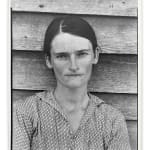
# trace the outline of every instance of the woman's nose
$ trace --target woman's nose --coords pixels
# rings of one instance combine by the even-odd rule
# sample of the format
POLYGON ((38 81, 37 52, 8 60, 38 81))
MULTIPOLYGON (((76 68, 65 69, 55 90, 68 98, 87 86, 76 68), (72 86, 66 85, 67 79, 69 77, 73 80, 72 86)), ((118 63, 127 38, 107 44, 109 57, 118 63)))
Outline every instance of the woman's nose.
POLYGON ((77 63, 76 57, 73 55, 70 57, 70 65, 69 69, 72 71, 77 71, 79 69, 77 63))

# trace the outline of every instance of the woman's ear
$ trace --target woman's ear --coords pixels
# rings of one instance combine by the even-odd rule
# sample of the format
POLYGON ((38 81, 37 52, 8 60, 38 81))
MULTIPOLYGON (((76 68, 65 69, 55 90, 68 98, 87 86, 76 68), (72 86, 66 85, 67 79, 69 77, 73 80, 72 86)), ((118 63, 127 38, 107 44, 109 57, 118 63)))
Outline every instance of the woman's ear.
POLYGON ((98 63, 100 50, 101 50, 99 46, 97 46, 95 50, 94 57, 94 59, 93 64, 97 64, 98 63))
POLYGON ((50 60, 50 56, 46 55, 45 54, 45 59, 47 67, 50 69, 52 69, 53 68, 50 60))

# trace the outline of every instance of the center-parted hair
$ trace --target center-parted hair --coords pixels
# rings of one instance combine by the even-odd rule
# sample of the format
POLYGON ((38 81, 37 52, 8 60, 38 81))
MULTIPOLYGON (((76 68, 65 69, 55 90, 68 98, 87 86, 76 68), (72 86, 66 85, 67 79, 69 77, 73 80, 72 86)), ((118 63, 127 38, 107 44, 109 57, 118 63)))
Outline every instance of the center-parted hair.
POLYGON ((95 33, 93 29, 89 24, 88 22, 81 18, 76 16, 66 16, 64 17, 58 17, 53 20, 49 25, 47 29, 45 34, 44 45, 44 53, 48 56, 50 56, 51 45, 52 41, 55 37, 57 35, 62 32, 65 33, 69 33, 73 35, 79 36, 88 39, 92 44, 92 45, 94 52, 97 46, 97 41, 95 33))

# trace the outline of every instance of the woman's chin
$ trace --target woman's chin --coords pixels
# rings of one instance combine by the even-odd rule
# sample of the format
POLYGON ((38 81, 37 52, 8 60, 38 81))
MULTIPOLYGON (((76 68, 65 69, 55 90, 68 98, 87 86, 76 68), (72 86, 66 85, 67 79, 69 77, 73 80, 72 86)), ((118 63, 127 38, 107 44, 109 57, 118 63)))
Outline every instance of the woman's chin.
POLYGON ((71 89, 80 88, 84 86, 84 83, 83 83, 76 81, 71 81, 73 82, 68 82, 65 86, 71 89))
POLYGON ((89 78, 70 78, 68 79, 69 78, 62 80, 57 80, 58 82, 57 81, 57 86, 61 85, 61 87, 73 89, 77 88, 81 88, 87 86, 89 80, 87 79, 89 78))

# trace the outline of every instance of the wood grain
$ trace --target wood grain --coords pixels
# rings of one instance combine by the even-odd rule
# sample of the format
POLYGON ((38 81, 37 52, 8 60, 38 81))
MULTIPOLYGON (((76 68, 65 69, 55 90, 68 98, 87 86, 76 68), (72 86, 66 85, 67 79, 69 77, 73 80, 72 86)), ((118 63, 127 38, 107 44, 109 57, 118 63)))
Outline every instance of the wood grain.
MULTIPOLYGON (((137 59, 136 55, 110 55, 102 54, 101 53, 99 62, 95 67, 94 65, 91 81, 89 84, 89 89, 90 91, 101 92, 122 93, 137 93, 137 59)), ((44 57, 41 52, 29 52, 13 51, 13 66, 12 70, 13 70, 12 74, 13 80, 13 89, 21 89, 42 90, 53 87, 57 84, 54 77, 52 71, 47 69, 45 62, 44 57)))
POLYGON ((136 0, 91 0, 77 0, 79 1, 73 0, 50 0, 52 1, 46 0, 26 0, 22 1, 18 0, 11 0, 12 4, 11 4, 13 11, 23 11, 42 12, 61 13, 77 14, 104 15, 124 16, 137 16, 137 11, 138 1, 136 0))
MULTIPOLYGON (((118 109, 122 112, 127 120, 137 120, 137 95, 133 94, 114 94, 106 93, 108 94, 104 93, 93 93, 93 92, 91 93, 99 97, 105 101, 105 103, 109 104, 118 109)), ((13 102, 17 101, 18 100, 22 100, 20 99, 24 100, 27 97, 39 92, 41 91, 22 90, 12 90, 12 98, 13 102)))
MULTIPOLYGON (((125 116, 127 121, 127 125, 129 134, 130 142, 132 150, 137 150, 137 121, 132 121, 132 119, 135 119, 135 115, 133 118, 132 112, 133 114, 137 113, 132 111, 135 111, 136 110, 135 106, 136 100, 136 95, 120 94, 112 94, 92 93, 99 96, 100 97, 105 98, 106 103, 111 104, 115 107, 121 110, 125 116), (129 110, 130 112, 129 114, 128 112, 129 110), (125 109, 127 112, 124 111, 125 109), (123 104, 126 103, 125 105, 123 104), (128 115, 130 114, 131 116, 128 115), (134 105, 134 109, 133 107, 134 105), (128 102, 125 102, 126 101, 128 102)), ((17 90, 13 90, 12 93, 12 98, 13 102, 17 101, 18 100, 23 100, 26 98, 24 97, 30 96, 40 91, 35 91, 17 90)))
MULTIPOLYGON (((98 41, 98 43, 101 47, 102 51, 102 53, 107 53, 128 54, 137 54, 137 19, 135 18, 127 18, 115 17, 93 16, 83 16, 83 18, 89 22, 94 29, 95 30, 98 41)), ((29 13, 13 13, 12 16, 12 45, 13 49, 18 50, 36 50, 41 51, 43 48, 43 44, 44 36, 46 29, 53 18, 60 15, 49 14, 29 13)))
POLYGON ((138 134, 137 129, 137 121, 127 121, 127 124, 129 136, 131 148, 133 150, 138 150, 138 147, 137 144, 138 146, 137 141, 138 134))

